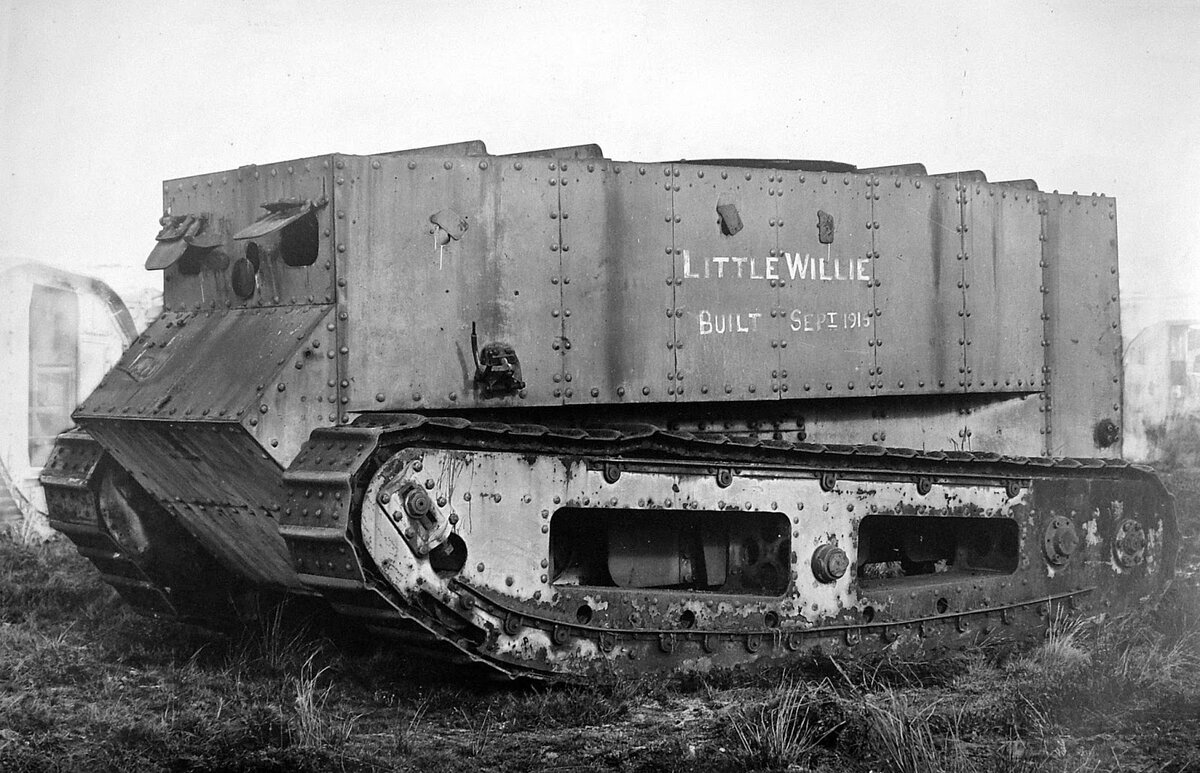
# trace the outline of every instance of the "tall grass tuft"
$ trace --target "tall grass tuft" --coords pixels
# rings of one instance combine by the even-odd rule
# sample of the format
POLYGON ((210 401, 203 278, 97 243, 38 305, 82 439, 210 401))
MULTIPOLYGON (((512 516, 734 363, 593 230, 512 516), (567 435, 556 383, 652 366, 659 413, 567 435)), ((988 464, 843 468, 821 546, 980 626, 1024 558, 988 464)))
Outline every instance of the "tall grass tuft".
POLYGON ((1087 645, 1086 636, 1089 621, 1072 617, 1061 606, 1052 611, 1046 633, 1045 640, 1025 657, 1025 661, 1032 671, 1040 671, 1057 677, 1076 674, 1092 664, 1092 655, 1087 645))
POLYGON ((293 693, 292 706, 294 712, 289 722, 290 735, 294 745, 306 748, 342 747, 348 742, 353 730, 354 719, 339 719, 327 707, 333 684, 320 688, 317 684, 329 668, 314 669, 315 653, 301 666, 300 674, 290 680, 293 693))
POLYGON ((776 768, 800 764, 808 759, 816 748, 840 728, 844 722, 829 722, 826 709, 838 707, 831 699, 832 689, 827 679, 814 684, 782 682, 765 702, 753 708, 738 709, 729 715, 730 725, 745 761, 755 767, 776 768))
POLYGON ((938 707, 939 701, 932 701, 922 705, 915 696, 891 687, 884 687, 875 694, 862 698, 862 706, 867 722, 869 743, 882 761, 895 773, 927 773, 941 769, 941 753, 937 746, 931 721, 938 707))
POLYGON ((310 625, 305 621, 298 622, 289 615, 285 602, 272 606, 255 617, 231 643, 227 651, 227 666, 232 673, 247 674, 260 670, 272 674, 282 674, 295 673, 313 660, 323 650, 323 643, 314 633, 310 625))

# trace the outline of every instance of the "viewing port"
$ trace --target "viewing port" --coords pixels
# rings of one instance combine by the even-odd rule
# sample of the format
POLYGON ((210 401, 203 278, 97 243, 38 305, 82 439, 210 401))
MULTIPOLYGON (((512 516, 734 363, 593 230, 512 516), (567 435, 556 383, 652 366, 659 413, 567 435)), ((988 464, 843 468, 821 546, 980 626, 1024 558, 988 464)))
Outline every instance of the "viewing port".
POLYGON ((938 575, 982 573, 1013 573, 1019 565, 1019 528, 1016 521, 1006 518, 883 515, 864 516, 859 526, 857 574, 864 586, 902 581, 919 581, 938 575))
POLYGON ((778 596, 786 591, 790 574, 791 543, 788 519, 780 513, 667 510, 588 509, 562 508, 552 516, 550 528, 551 576, 555 584, 600 587, 677 589, 693 591, 778 596))

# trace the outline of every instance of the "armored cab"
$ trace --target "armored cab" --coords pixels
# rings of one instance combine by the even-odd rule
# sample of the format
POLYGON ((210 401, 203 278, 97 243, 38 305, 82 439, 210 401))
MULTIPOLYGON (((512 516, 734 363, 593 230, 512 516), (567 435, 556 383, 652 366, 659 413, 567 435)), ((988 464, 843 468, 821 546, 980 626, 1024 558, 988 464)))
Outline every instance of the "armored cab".
POLYGON ((557 678, 593 673, 768 666, 813 650, 865 653, 888 649, 929 656, 985 636, 1035 637, 1055 605, 1119 605, 1158 589, 1172 570, 1177 538, 1171 502, 1155 477, 1121 461, 1121 366, 1115 202, 1105 197, 1040 193, 1032 181, 988 182, 980 171, 929 175, 920 164, 868 169, 821 161, 712 160, 645 163, 611 161, 593 144, 496 157, 477 142, 369 156, 332 155, 169 181, 148 268, 164 272, 164 311, 79 409, 43 475, 53 520, 131 603, 150 613, 221 624, 250 596, 271 591, 320 598, 344 615, 429 651, 453 652, 510 673, 557 678))

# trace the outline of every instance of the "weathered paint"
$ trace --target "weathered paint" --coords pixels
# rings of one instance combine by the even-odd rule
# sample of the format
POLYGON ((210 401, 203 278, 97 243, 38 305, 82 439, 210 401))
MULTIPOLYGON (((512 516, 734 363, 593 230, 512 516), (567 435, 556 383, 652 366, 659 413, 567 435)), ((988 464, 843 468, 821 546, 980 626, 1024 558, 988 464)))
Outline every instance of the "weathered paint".
MULTIPOLYGON (((366 488, 362 519, 363 546, 410 610, 432 597, 463 618, 463 625, 489 633, 486 659, 549 674, 665 668, 638 661, 654 650, 671 659, 669 668, 707 670, 758 658, 750 635, 776 639, 762 649, 764 658, 794 635, 805 637, 804 649, 871 632, 897 648, 901 629, 912 647, 935 646, 939 639, 931 628, 966 614, 1018 614, 1023 605, 1110 588, 1120 574, 1154 575, 1153 563, 1122 569, 1111 562, 1113 524, 1138 506, 1139 488, 1126 486, 1105 508, 1091 508, 1086 524, 1074 509, 1069 515, 1092 537, 1061 566, 1051 566, 1042 554, 1041 533, 1066 502, 1095 495, 1085 481, 1072 484, 1064 496, 1057 482, 1034 479, 1022 486, 988 485, 966 478, 938 478, 924 494, 915 483, 867 473, 847 473, 826 490, 811 472, 776 468, 742 469, 723 487, 714 476, 679 463, 623 460, 621 476, 609 482, 602 463, 564 457, 410 448, 382 467, 366 488), (791 521, 791 579, 779 597, 647 588, 596 587, 556 584, 547 573, 550 522, 561 507, 592 511, 600 521, 610 512, 636 510, 652 523, 659 513, 701 511, 723 512, 731 523, 751 512, 780 512, 791 521), (1020 564, 1011 571, 973 572, 868 581, 851 572, 833 582, 819 582, 808 562, 815 549, 824 543, 839 546, 857 563, 859 520, 874 514, 1010 519, 1021 525, 1020 564), (465 543, 468 553, 462 573, 443 577, 403 538, 407 520, 378 505, 377 494, 399 476, 427 489, 465 543), (506 619, 515 615, 546 622, 506 628, 506 619), (609 649, 597 646, 606 630, 618 638, 609 649), (553 626, 563 628, 562 640, 554 641, 553 626), (733 650, 730 636, 744 645, 733 650)), ((1161 560, 1162 544, 1153 537, 1147 550, 1161 560)), ((1156 513, 1138 512, 1143 521, 1156 513)))
POLYGON ((1020 637, 1037 633, 1044 601, 1130 603, 1170 574, 1176 537, 1169 503, 1152 477, 1099 461, 1007 460, 987 454, 1119 456, 1121 446, 1094 448, 1120 416, 1119 321, 1116 317, 1115 211, 1107 198, 1043 195, 1025 184, 989 184, 978 171, 930 177, 915 166, 865 172, 817 163, 613 163, 591 147, 497 157, 472 143, 373 156, 333 155, 171 181, 163 187, 166 215, 208 225, 164 272, 167 311, 76 414, 102 448, 74 454, 79 437, 63 441, 63 469, 47 474, 64 526, 115 585, 135 574, 143 606, 189 607, 185 597, 157 598, 182 575, 120 544, 121 524, 105 524, 103 488, 123 481, 162 545, 188 545, 243 591, 266 587, 321 594, 337 610, 406 635, 433 637, 509 673, 577 675, 596 670, 708 669, 788 660, 803 650, 936 652, 1008 623, 1020 637), (657 582, 683 577, 704 591, 637 587, 639 546, 621 554, 627 586, 556 584, 547 569, 555 518, 593 518, 697 525, 702 551, 719 550, 695 512, 729 526, 728 567, 748 569, 764 551, 788 573, 784 586, 751 580, 699 586, 663 552, 645 551, 657 582), (985 547, 1004 562, 944 572, 902 542, 926 540, 931 525, 950 530, 956 546, 1019 535, 1019 546, 985 547), (474 344, 503 343, 519 357, 524 386, 486 394, 475 377, 474 344), (811 564, 816 549, 843 551, 852 570, 838 576, 811 564), (378 499, 379 486, 420 486, 403 511, 378 499), (913 568, 869 577, 857 564, 888 564, 902 546, 913 568), (1128 554, 1145 535, 1147 556, 1119 556, 1112 544, 1125 519, 1128 554), (262 207, 306 215, 279 231, 288 214, 256 223, 262 207), (787 560, 778 559, 781 518, 789 524, 787 560), (752 524, 764 525, 752 544, 733 545, 752 524), (469 551, 465 565, 453 567, 455 539, 469 551), (426 495, 446 520, 426 518, 426 495))

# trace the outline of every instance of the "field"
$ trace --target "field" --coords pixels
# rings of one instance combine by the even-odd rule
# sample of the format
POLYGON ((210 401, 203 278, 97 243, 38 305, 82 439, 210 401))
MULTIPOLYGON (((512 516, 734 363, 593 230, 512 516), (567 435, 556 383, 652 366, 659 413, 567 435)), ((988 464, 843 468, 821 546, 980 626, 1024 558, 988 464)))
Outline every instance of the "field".
POLYGON ((934 667, 886 661, 867 663, 820 662, 803 672, 674 679, 669 685, 640 681, 558 687, 487 680, 481 672, 432 667, 385 645, 347 639, 279 615, 229 636, 143 619, 127 609, 67 543, 29 544, 13 537, 0 542, 0 771, 457 771, 500 770, 725 771, 760 770, 973 772, 978 771, 1200 771, 1200 590, 1195 584, 1200 526, 1200 475, 1174 474, 1169 480, 1177 493, 1185 543, 1182 575, 1164 596, 1121 618, 1078 620, 1059 615, 1044 643, 1032 651, 1014 652, 1001 641, 990 641, 934 667))

